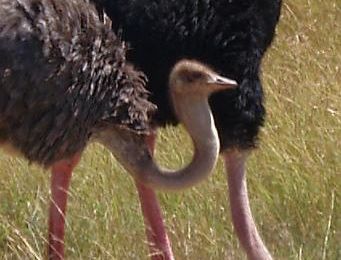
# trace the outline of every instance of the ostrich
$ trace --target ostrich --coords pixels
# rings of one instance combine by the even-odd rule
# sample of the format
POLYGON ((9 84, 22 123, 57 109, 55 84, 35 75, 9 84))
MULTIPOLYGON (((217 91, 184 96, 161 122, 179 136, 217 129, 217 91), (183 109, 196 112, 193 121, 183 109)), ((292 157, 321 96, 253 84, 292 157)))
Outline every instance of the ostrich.
POLYGON ((220 76, 206 66, 194 61, 181 61, 175 66, 170 74, 170 95, 178 117, 184 124, 191 136, 195 147, 193 158, 189 165, 177 171, 161 169, 155 164, 145 140, 151 131, 150 118, 156 107, 148 100, 148 94, 145 88, 146 80, 145 76, 126 61, 126 49, 124 45, 111 29, 111 22, 105 15, 101 21, 96 10, 87 0, 0 0, 0 147, 14 151, 30 161, 52 169, 51 198, 49 228, 49 249, 48 254, 50 259, 64 259, 64 231, 67 191, 71 174, 88 142, 97 141, 108 147, 135 179, 151 187, 176 190, 193 185, 210 174, 217 160, 219 151, 219 140, 208 103, 208 95, 213 92, 237 87, 236 82, 220 76))
MULTIPOLYGON (((148 89, 151 93, 151 99, 158 107, 157 113, 152 117, 153 127, 161 127, 167 124, 174 124, 178 122, 171 104, 168 99, 167 77, 170 69, 176 61, 185 57, 198 60, 209 65, 220 74, 235 79, 240 86, 234 91, 216 93, 209 99, 217 127, 221 146, 220 152, 224 160, 227 174, 232 219, 238 238, 250 259, 271 259, 271 255, 261 239, 253 219, 248 198, 245 170, 245 165, 248 155, 258 144, 258 132, 264 121, 265 111, 263 104, 263 93, 259 74, 262 57, 272 41, 280 13, 281 0, 247 0, 243 1, 229 0, 143 0, 139 1, 129 0, 93 0, 98 9, 102 9, 115 21, 113 31, 122 31, 122 36, 131 46, 132 50, 128 55, 128 59, 145 72, 149 80, 148 89)), ((161 212, 153 190, 137 183, 143 211, 151 213, 145 221, 151 228, 147 230, 147 234, 154 239, 156 250, 162 251, 166 259, 173 259, 169 241, 163 225, 161 212)), ((153 150, 155 134, 148 139, 149 145, 153 150)), ((155 247, 150 250, 155 253, 155 247)))
POLYGON ((83 0, 62 1, 58 0, 0 0, 0 145, 7 150, 15 151, 29 160, 52 170, 51 197, 49 228, 49 259, 63 259, 64 219, 66 204, 66 191, 62 188, 69 185, 69 176, 79 160, 81 153, 89 139, 95 134, 111 125, 129 129, 142 137, 144 133, 149 131, 149 115, 155 108, 147 99, 147 92, 144 87, 146 77, 126 62, 124 45, 111 30, 109 18, 101 23, 95 9, 83 0))

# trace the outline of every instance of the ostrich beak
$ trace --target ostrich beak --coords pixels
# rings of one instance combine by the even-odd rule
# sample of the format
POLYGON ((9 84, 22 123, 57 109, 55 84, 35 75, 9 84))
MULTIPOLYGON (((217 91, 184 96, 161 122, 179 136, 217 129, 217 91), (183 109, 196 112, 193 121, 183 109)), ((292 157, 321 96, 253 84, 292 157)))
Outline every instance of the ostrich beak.
POLYGON ((212 74, 207 82, 209 84, 216 85, 214 86, 218 89, 224 90, 222 89, 232 89, 237 87, 238 85, 238 83, 234 80, 224 77, 221 76, 216 74, 212 74))

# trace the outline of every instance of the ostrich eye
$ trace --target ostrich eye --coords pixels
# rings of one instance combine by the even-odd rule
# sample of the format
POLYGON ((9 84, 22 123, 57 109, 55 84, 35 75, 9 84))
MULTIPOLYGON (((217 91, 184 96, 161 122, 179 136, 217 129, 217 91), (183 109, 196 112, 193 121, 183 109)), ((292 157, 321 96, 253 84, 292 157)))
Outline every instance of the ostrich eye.
POLYGON ((182 79, 183 81, 188 83, 192 83, 196 81, 200 81, 205 80, 206 77, 205 76, 202 72, 198 71, 184 71, 182 74, 182 79))

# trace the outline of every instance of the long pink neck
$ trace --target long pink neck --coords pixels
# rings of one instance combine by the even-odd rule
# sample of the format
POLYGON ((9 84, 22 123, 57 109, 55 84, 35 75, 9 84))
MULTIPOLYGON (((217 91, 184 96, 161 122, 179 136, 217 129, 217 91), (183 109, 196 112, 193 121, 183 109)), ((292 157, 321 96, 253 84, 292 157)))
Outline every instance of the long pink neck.
POLYGON ((244 151, 244 152, 235 150, 231 151, 224 152, 224 157, 227 174, 231 209, 233 224, 239 239, 247 254, 249 260, 271 260, 272 258, 268 250, 264 244, 258 232, 251 212, 248 196, 245 169, 245 165, 248 152, 244 151))
POLYGON ((161 168, 156 164, 144 140, 144 136, 123 128, 115 127, 99 132, 93 138, 107 147, 125 168, 125 169, 132 174, 135 179, 152 188, 156 188, 166 190, 177 190, 187 188, 192 186, 206 178, 212 173, 218 159, 220 146, 217 132, 209 105, 207 99, 202 97, 196 98, 186 98, 182 97, 181 101, 178 101, 177 108, 180 110, 181 120, 193 141, 194 147, 194 154, 190 163, 181 169, 177 170, 172 170, 161 168))

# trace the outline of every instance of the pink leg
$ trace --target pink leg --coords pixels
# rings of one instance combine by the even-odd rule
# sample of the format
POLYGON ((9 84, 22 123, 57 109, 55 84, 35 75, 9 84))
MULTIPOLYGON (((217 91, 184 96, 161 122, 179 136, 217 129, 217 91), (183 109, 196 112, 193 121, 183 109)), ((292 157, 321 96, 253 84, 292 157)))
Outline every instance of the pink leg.
MULTIPOLYGON (((162 214, 155 192, 141 183, 136 182, 136 187, 137 187, 145 224, 146 228, 146 232, 148 240, 151 257, 152 260, 174 260, 174 258, 169 239, 167 235, 163 220, 162 214)), ((150 135, 146 141, 148 144, 152 153, 154 152, 156 136, 156 134, 150 135)))
POLYGON ((60 260, 64 259, 64 234, 65 218, 68 190, 73 169, 76 166, 80 159, 80 154, 77 154, 72 157, 73 158, 62 160, 53 164, 52 168, 51 185, 51 199, 49 215, 49 237, 48 258, 51 260, 60 260))
POLYGON ((234 150, 225 152, 224 157, 227 174, 229 190, 230 202, 233 224, 240 242, 246 251, 249 260, 271 260, 272 258, 268 250, 264 244, 258 232, 252 216, 248 196, 245 172, 245 165, 248 153, 249 152, 234 150))

